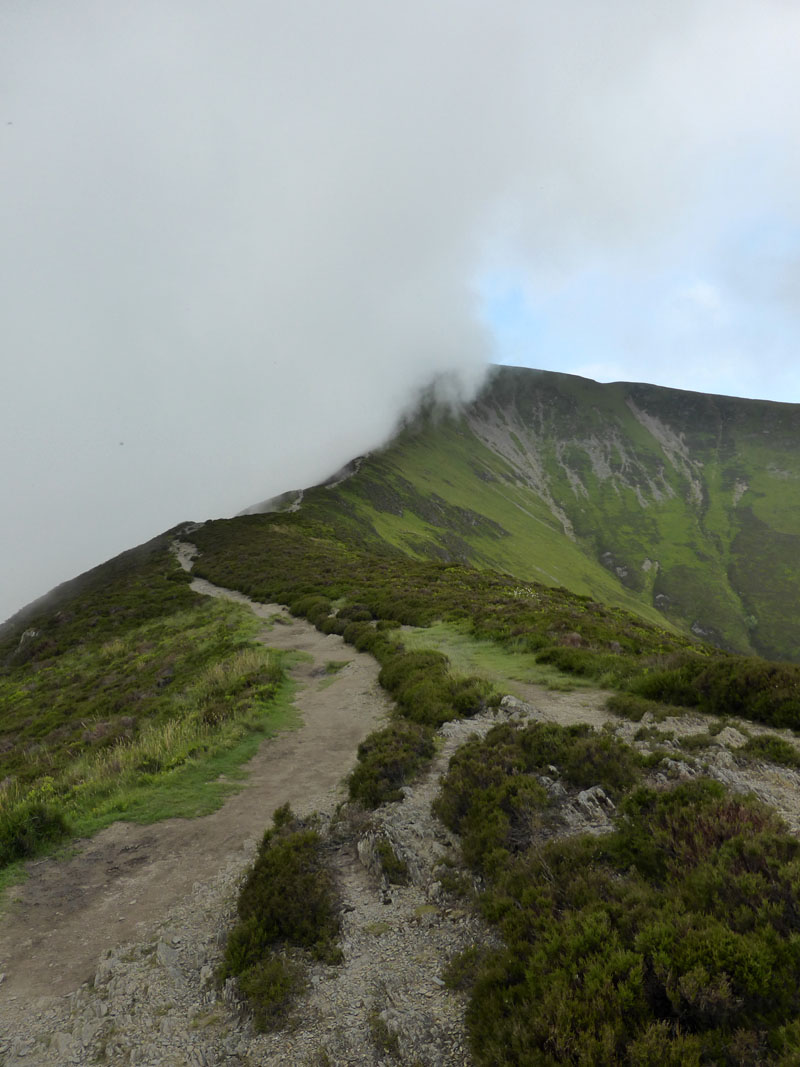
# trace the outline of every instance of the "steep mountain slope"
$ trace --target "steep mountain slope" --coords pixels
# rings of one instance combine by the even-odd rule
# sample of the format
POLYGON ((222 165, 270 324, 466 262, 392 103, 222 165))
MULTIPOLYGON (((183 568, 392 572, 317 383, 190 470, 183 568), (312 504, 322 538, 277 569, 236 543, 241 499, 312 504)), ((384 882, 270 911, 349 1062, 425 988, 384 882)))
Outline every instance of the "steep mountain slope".
POLYGON ((350 475, 274 503, 335 524, 360 544, 389 546, 411 556, 457 560, 557 586, 633 610, 652 621, 674 625, 727 648, 783 659, 800 658, 800 621, 795 610, 800 596, 800 406, 729 398, 629 383, 600 384, 573 376, 514 368, 499 368, 479 398, 458 417, 429 411, 404 428, 386 447, 355 464, 350 475))

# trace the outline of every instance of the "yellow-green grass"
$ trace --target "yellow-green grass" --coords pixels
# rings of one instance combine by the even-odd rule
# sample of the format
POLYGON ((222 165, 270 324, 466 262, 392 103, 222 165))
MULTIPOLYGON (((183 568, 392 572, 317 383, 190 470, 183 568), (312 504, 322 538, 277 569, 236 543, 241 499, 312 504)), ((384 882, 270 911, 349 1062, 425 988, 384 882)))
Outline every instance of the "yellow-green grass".
MULTIPOLYGON (((245 766, 265 740, 299 725, 299 715, 293 703, 295 684, 287 679, 267 704, 251 713, 211 727, 194 716, 145 729, 136 741, 77 759, 56 777, 44 776, 28 791, 12 784, 0 794, 0 819, 34 802, 58 807, 66 818, 73 836, 86 837, 118 820, 144 824, 167 818, 195 818, 216 811, 229 796, 243 787, 247 777, 245 766), (148 763, 160 769, 144 773, 140 768, 148 763)), ((23 876, 23 861, 16 861, 0 872, 0 889, 23 876)))
POLYGON ((0 762, 0 867, 53 848, 67 836, 91 833, 117 819, 147 822, 170 816, 192 817, 213 811, 243 779, 238 769, 254 754, 262 740, 298 723, 292 703, 293 685, 286 679, 285 666, 298 657, 273 651, 252 639, 261 626, 246 607, 198 598, 191 608, 134 625, 108 640, 103 633, 57 655, 11 668, 0 679, 0 739, 6 739, 0 762))
POLYGON ((478 639, 470 634, 466 625, 444 622, 438 622, 427 628, 403 628, 402 643, 409 650, 436 650, 447 656, 453 673, 457 675, 473 675, 483 678, 512 695, 523 696, 521 690, 515 687, 515 683, 538 685, 558 690, 590 687, 590 682, 546 664, 538 664, 534 653, 511 650, 493 641, 478 639))

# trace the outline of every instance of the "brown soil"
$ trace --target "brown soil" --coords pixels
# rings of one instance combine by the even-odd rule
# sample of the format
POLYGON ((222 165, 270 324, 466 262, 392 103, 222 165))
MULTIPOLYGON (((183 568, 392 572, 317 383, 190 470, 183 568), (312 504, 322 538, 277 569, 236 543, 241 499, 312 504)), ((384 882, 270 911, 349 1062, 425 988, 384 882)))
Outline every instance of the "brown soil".
MULTIPOLYGON (((266 742, 247 766, 246 786, 212 815, 192 820, 172 819, 146 826, 117 822, 90 839, 77 842, 75 856, 63 861, 48 859, 30 863, 28 881, 7 891, 0 931, 0 1019, 35 997, 67 995, 93 976, 98 960, 108 948, 145 936, 148 928, 191 889, 194 883, 207 881, 239 852, 261 837, 274 809, 287 801, 301 813, 320 807, 337 791, 353 763, 358 743, 379 724, 389 708, 388 699, 377 683, 377 664, 369 655, 356 652, 335 635, 322 635, 304 621, 294 619, 278 605, 250 604, 255 613, 267 621, 261 639, 269 647, 306 652, 310 658, 291 672, 299 687, 295 703, 302 717, 302 726, 266 742), (348 665, 332 676, 324 670, 330 660, 349 660, 348 665)), ((196 579, 192 587, 202 593, 246 602, 243 597, 196 579)))

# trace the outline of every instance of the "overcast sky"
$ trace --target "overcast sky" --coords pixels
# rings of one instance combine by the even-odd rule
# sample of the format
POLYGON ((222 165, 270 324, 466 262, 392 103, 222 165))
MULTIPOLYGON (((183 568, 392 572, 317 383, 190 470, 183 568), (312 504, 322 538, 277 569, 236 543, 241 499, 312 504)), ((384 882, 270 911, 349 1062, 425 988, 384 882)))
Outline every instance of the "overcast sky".
POLYGON ((475 389, 489 360, 800 403, 800 5, 793 0, 558 0, 402 0, 290 0, 3 0, 0 15, 0 620, 56 583, 184 519, 227 515, 278 492, 320 480, 348 458, 381 442, 431 373, 445 376, 466 396, 475 389))

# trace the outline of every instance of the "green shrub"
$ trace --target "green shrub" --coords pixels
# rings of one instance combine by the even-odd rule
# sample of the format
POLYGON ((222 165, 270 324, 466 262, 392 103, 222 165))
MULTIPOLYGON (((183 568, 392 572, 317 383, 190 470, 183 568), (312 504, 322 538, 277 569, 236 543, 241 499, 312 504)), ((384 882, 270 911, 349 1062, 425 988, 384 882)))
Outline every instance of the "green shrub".
POLYGON ((400 787, 427 762, 431 759, 434 753, 433 733, 430 728, 419 724, 398 720, 370 735, 358 746, 358 762, 349 779, 349 791, 351 798, 358 801, 368 808, 373 808, 383 803, 401 799, 400 787))
POLYGON ((736 715, 780 727, 800 728, 800 666, 786 663, 773 663, 751 657, 719 655, 715 657, 678 657, 672 664, 660 669, 649 670, 632 681, 629 688, 637 695, 658 701, 698 708, 702 711, 717 715, 736 715))
POLYGON ((753 800, 730 796, 720 784, 699 780, 663 792, 639 788, 623 804, 618 830, 604 837, 577 837, 521 852, 497 870, 483 903, 484 914, 499 924, 505 945, 479 963, 466 1020, 478 1064, 505 1067, 522 1063, 617 1064, 751 1064, 796 1062, 800 1050, 800 1034, 795 1022, 800 1005, 800 940, 797 936, 800 908, 795 890, 800 870, 800 843, 784 832, 776 815, 753 800))
POLYGON ((620 685, 632 674, 637 673, 638 665, 635 657, 628 655, 597 650, 592 648, 551 646, 539 650, 536 654, 537 662, 549 664, 565 672, 596 679, 606 685, 620 685))
POLYGON ((800 728, 800 665, 773 663, 751 657, 721 657, 705 663, 704 668, 696 677, 695 683, 700 709, 719 715, 732 714, 768 723, 774 726, 800 728))
POLYGON ((642 759, 636 752, 607 734, 599 734, 586 724, 566 728, 553 724, 534 723, 522 728, 507 724, 495 726, 483 739, 471 738, 453 756, 434 806, 435 812, 448 827, 461 835, 464 858, 474 868, 485 873, 498 870, 514 853, 529 847, 541 822, 541 815, 551 804, 547 791, 539 781, 539 776, 551 774, 550 767, 555 766, 563 779, 577 789, 600 784, 611 796, 617 796, 640 778, 642 759))
POLYGON ((401 885, 407 885, 409 880, 408 864, 398 856, 388 840, 379 837, 375 845, 376 852, 384 875, 390 884, 401 885))
POLYGON ((361 621, 352 621, 347 623, 342 633, 344 640, 349 644, 356 645, 356 642, 366 637, 369 639, 369 636, 374 635, 375 631, 373 627, 370 623, 361 621))
POLYGON ((12 806, 3 806, 3 802, 0 798, 0 868, 19 860, 35 856, 50 845, 58 842, 70 835, 71 829, 62 811, 53 804, 39 801, 32 801, 12 806))
POLYGON ((791 768, 800 768, 800 753, 796 747, 783 739, 773 735, 759 735, 749 739, 745 744, 738 749, 737 754, 763 760, 791 768))
POLYGON ((650 700, 690 707, 698 706, 699 696, 695 683, 698 676, 705 666, 705 661, 699 657, 673 657, 673 662, 669 665, 657 668, 648 668, 627 686, 633 693, 650 700))
POLYGON ((473 945, 452 957, 441 974, 447 988, 454 990, 471 990, 475 983, 482 968, 485 964, 489 953, 488 949, 480 945, 473 945))
POLYGON ((239 973, 237 981, 240 991, 247 999, 253 1012, 253 1020, 256 1029, 262 1033, 279 1029, 287 1024, 292 1006, 306 987, 302 968, 295 962, 277 954, 269 954, 239 973))
POLYGON ((331 611, 331 601, 326 597, 313 594, 308 594, 293 601, 290 606, 290 610, 294 615, 306 617, 312 624, 317 625, 329 616, 331 611))
POLYGON ((447 674, 448 658, 439 652, 426 650, 407 652, 401 649, 395 653, 382 668, 379 677, 380 684, 393 694, 400 694, 409 686, 435 677, 442 678, 447 674))
POLYGON ((372 621, 373 617, 373 613, 369 608, 362 604, 350 604, 340 609, 337 613, 338 619, 353 622, 372 621))
POLYGON ((615 714, 630 721, 639 722, 645 714, 659 708, 659 703, 631 693, 619 692, 609 697, 606 702, 606 708, 615 714))
POLYGON ((237 904, 239 920, 229 935, 221 969, 221 979, 236 975, 241 990, 249 999, 259 1025, 268 1028, 284 1017, 292 999, 302 987, 301 975, 296 966, 275 952, 275 948, 291 946, 308 950, 314 958, 336 963, 341 955, 337 943, 339 928, 337 901, 333 879, 324 861, 319 835, 293 815, 287 804, 275 811, 273 828, 265 833, 254 864, 243 885, 237 904))

